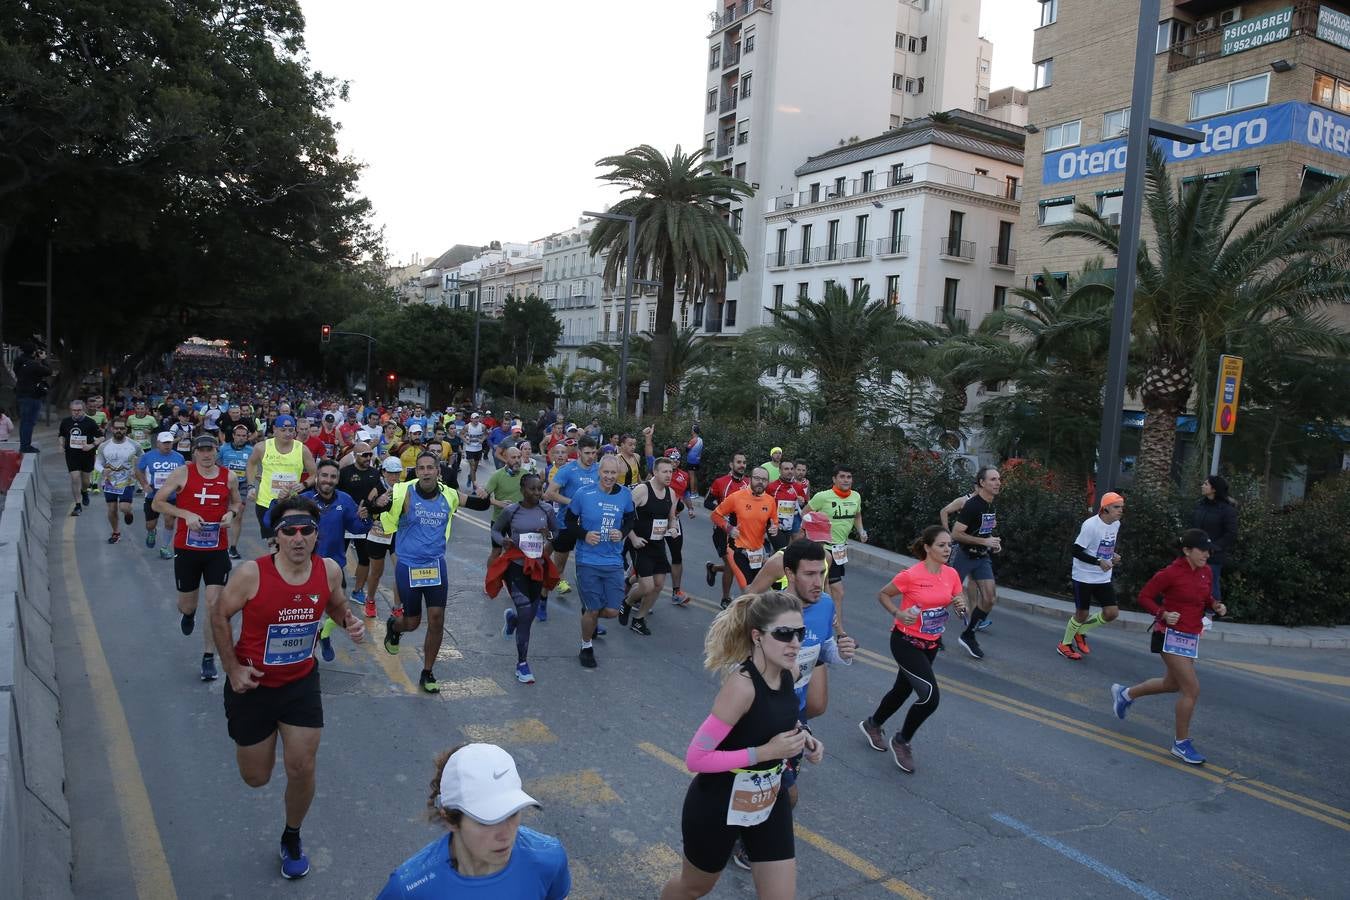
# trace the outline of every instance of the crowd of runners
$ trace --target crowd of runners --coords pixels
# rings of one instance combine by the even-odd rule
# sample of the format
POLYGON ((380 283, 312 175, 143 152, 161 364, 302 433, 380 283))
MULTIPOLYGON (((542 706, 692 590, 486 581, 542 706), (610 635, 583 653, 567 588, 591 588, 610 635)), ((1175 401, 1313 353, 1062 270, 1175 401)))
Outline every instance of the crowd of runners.
MULTIPOLYGON (((803 761, 819 764, 826 750, 808 724, 828 707, 829 666, 852 664, 858 643, 843 628, 850 540, 867 542, 863 501, 848 463, 835 464, 823 489, 813 490, 807 465, 776 446, 759 466, 734 452, 724 473, 709 472, 698 425, 657 452, 656 431, 605 437, 595 419, 582 426, 545 410, 527 420, 508 411, 372 403, 331 396, 299 381, 263 383, 233 360, 207 359, 180 366, 155 385, 72 401, 58 431, 76 517, 101 493, 112 545, 142 512, 144 546, 172 563, 180 633, 202 632, 199 679, 215 681, 223 670, 225 713, 242 780, 257 788, 270 780, 280 739, 287 781, 280 859, 284 877, 301 878, 310 870, 299 832, 311 801, 323 715, 317 659, 334 660, 333 631, 362 642, 369 624, 383 622, 383 649, 393 655, 426 618, 419 689, 433 694, 451 578, 446 555, 458 509, 492 510, 483 589, 492 598, 506 590, 501 633, 516 644, 516 680, 535 682, 528 654, 532 627, 548 620, 549 598, 575 592, 580 605, 579 665, 593 670, 606 622, 650 638, 657 603, 685 604, 682 522, 708 512, 715 558, 702 573, 722 602, 704 644, 706 667, 727 677, 685 754, 692 781, 683 807, 684 865, 661 892, 667 898, 704 896, 730 860, 751 871, 759 897, 793 896, 796 875, 792 819, 803 761), (255 528, 268 553, 246 561, 238 548, 246 528, 255 528)), ((953 610, 961 621, 957 644, 977 661, 997 597, 992 561, 1003 549, 998 516, 999 470, 983 466, 967 493, 941 509, 909 550, 918 562, 898 573, 875 597, 888 619, 896 682, 858 726, 869 746, 914 774, 916 734, 940 704, 934 667, 953 610), (884 726, 909 703, 899 728, 888 738, 884 726)), ((535 802, 521 790, 514 763, 500 748, 472 743, 439 759, 430 807, 449 832, 394 872, 382 896, 405 897, 431 876, 464 893, 479 879, 508 872, 520 896, 566 896, 567 858, 556 840, 520 827, 520 813, 535 802)), ((1188 732, 1197 692, 1197 645, 1212 615, 1223 615, 1215 556, 1232 543, 1235 521, 1211 515, 1179 538, 1179 558, 1148 581, 1137 601, 1156 616, 1151 648, 1164 661, 1163 677, 1111 689, 1110 708, 1121 719, 1140 697, 1177 692, 1173 755, 1190 764, 1204 763, 1188 732)), ((1092 653, 1087 635, 1120 614, 1113 583, 1125 498, 1109 492, 1072 536, 1069 579, 1076 608, 1055 651, 1072 662, 1092 653)), ((1227 495, 1222 479, 1209 479, 1204 512, 1227 495)))

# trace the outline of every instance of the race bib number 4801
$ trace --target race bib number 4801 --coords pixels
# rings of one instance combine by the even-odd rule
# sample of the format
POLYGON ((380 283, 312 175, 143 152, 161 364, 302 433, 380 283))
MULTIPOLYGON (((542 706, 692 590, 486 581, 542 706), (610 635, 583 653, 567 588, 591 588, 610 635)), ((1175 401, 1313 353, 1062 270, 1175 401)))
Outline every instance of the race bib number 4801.
POLYGON ((270 624, 268 628, 263 661, 265 665, 274 666, 289 665, 303 662, 313 656, 313 648, 321 622, 317 620, 312 622, 293 624, 270 624))

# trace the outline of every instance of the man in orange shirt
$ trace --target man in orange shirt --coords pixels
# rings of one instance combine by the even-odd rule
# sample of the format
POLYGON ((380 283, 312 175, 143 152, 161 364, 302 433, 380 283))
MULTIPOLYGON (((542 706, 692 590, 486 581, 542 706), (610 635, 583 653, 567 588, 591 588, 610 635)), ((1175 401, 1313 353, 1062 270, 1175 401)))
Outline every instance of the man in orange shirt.
MULTIPOLYGON (((776 501, 765 493, 769 479, 767 470, 757 466, 751 473, 749 491, 743 490, 729 494, 714 510, 711 516, 712 524, 728 533, 735 563, 746 583, 751 582, 764 564, 767 554, 765 546, 766 535, 776 536, 778 532, 777 509, 776 501), (735 514, 736 524, 730 525, 726 517, 735 514)), ((729 602, 724 599, 722 604, 725 609, 729 602)))

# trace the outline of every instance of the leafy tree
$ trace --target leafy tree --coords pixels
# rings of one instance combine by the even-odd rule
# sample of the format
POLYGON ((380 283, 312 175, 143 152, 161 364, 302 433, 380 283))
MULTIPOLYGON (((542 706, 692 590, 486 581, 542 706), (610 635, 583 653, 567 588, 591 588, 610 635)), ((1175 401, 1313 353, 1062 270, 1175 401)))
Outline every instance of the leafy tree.
POLYGON ((764 375, 777 359, 754 340, 743 340, 719 346, 707 367, 694 371, 687 376, 682 401, 684 407, 696 406, 703 416, 741 423, 755 422, 780 405, 785 393, 774 386, 764 384, 764 375))
MULTIPOLYGON (((744 272, 748 264, 744 248, 724 217, 731 205, 753 195, 753 189, 742 180, 721 174, 719 166, 705 161, 703 148, 687 155, 678 145, 669 157, 649 145, 641 145, 621 155, 602 158, 596 165, 611 168, 598 179, 620 187, 626 196, 613 206, 612 213, 637 217, 635 274, 660 282, 650 357, 650 412, 662 413, 671 376, 672 328, 677 287, 685 292, 686 300, 724 292, 728 267, 744 272)), ((628 223, 601 218, 590 235, 589 247, 592 254, 606 254, 604 279, 610 289, 622 282, 621 274, 626 263, 628 223)))
MULTIPOLYGON (((612 396, 620 367, 621 347, 600 341, 593 341, 579 348, 578 353, 580 357, 593 359, 600 363, 601 368, 597 371, 578 369, 574 374, 577 383, 591 398, 612 396)), ((635 412, 641 385, 647 377, 651 340, 639 335, 631 335, 629 341, 629 354, 627 371, 628 391, 628 408, 625 412, 631 414, 635 412)))
POLYGON ((522 371, 534 365, 540 365, 553 355, 562 333, 562 325, 555 315, 549 303, 533 295, 521 299, 508 295, 499 320, 498 356, 522 371))

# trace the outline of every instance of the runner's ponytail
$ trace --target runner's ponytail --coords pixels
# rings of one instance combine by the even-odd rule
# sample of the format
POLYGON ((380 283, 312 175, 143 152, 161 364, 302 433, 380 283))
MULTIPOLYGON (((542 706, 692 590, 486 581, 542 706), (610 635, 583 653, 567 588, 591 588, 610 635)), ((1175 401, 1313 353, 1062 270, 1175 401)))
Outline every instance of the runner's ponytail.
POLYGON ((759 594, 746 594, 737 598, 716 616, 705 639, 705 668, 711 671, 728 670, 750 657, 754 648, 750 633, 752 629, 765 630, 782 613, 792 611, 801 612, 801 603, 795 596, 775 591, 759 594))

